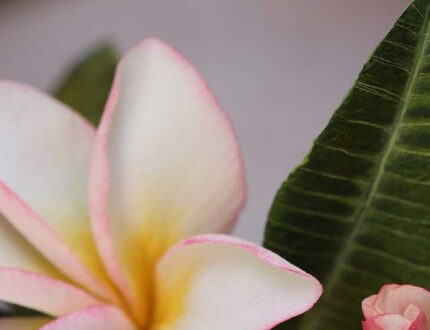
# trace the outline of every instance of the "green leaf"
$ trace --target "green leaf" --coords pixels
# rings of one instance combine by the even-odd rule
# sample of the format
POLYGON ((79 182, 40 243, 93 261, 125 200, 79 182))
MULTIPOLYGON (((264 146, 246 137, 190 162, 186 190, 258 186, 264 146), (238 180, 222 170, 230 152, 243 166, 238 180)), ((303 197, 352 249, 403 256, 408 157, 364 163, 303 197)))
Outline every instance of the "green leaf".
POLYGON ((323 297, 316 307, 302 317, 287 323, 286 329, 316 330, 361 329, 361 299, 374 293, 385 283, 410 283, 430 288, 430 13, 430 0, 416 0, 411 4, 375 51, 342 104, 335 113, 304 161, 289 177, 278 192, 270 213, 265 235, 265 246, 273 250, 317 277, 323 282, 325 289, 323 297))
POLYGON ((88 53, 80 62, 76 64, 62 80, 60 87, 53 93, 56 97, 80 113, 96 126, 99 123, 112 82, 118 58, 116 50, 107 45, 102 45, 88 53))
POLYGON ((36 316, 47 316, 41 312, 17 305, 4 303, 5 302, 1 302, 0 309, 0 317, 14 317, 21 316, 19 317, 36 316))

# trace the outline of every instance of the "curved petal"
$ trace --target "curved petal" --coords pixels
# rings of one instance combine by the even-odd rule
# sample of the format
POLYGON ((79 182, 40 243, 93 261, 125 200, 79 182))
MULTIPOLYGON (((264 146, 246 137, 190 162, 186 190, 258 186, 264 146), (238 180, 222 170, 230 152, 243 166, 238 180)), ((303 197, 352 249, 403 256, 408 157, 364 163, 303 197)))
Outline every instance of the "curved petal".
POLYGON ((411 285, 394 285, 392 284, 383 286, 379 292, 377 301, 375 303, 375 307, 385 313, 392 314, 403 314, 408 307, 411 304, 417 307, 425 313, 429 328, 430 328, 430 292, 423 288, 411 285))
POLYGON ((379 311, 379 314, 384 314, 386 313, 391 314, 386 308, 389 300, 394 289, 395 289, 401 286, 397 284, 386 284, 381 287, 381 288, 378 293, 376 299, 373 303, 374 308, 378 311, 379 311))
POLYGON ((362 322, 363 330, 426 330, 422 328, 411 329, 411 322, 404 318, 400 315, 394 314, 383 314, 373 318, 372 318, 362 322))
POLYGON ((87 203, 87 185, 90 151, 94 138, 94 129, 74 113, 48 96, 21 84, 0 80, 0 213, 29 241, 46 257, 66 274, 78 282, 102 296, 112 298, 113 294, 100 281, 107 282, 91 236, 87 203))
POLYGON ((81 289, 61 281, 33 273, 15 269, 0 268, 0 300, 30 308, 52 316, 57 316, 72 312, 82 308, 101 303, 81 289))
POLYGON ((312 307, 322 293, 322 287, 317 280, 270 251, 247 242, 223 235, 204 235, 189 238, 181 242, 166 253, 157 265, 156 274, 156 287, 154 329, 209 329, 213 330, 236 329, 258 330, 271 328, 280 323, 305 312, 312 307))
POLYGON ((377 310, 375 307, 375 303, 378 297, 377 295, 373 295, 366 298, 362 301, 362 309, 365 319, 371 318, 381 314, 382 312, 377 310))
POLYGON ((86 308, 64 316, 55 320, 41 328, 40 330, 118 330, 138 330, 127 317, 118 309, 112 306, 104 305, 99 305, 86 308))
POLYGON ((5 330, 33 330, 38 329, 49 322, 51 319, 44 317, 21 317, 17 318, 13 317, 5 317, 0 319, 0 329, 5 330))
POLYGON ((406 309, 403 314, 403 317, 412 322, 411 326, 411 330, 428 330, 428 324, 427 319, 425 314, 421 309, 414 305, 409 305, 406 309))
POLYGON ((121 61, 96 139, 92 163, 90 192, 93 227, 100 252, 113 278, 140 313, 146 305, 133 293, 146 291, 147 275, 152 265, 168 246, 189 235, 204 232, 224 232, 231 229, 244 201, 245 189, 241 155, 232 127, 200 76, 192 66, 173 49, 159 41, 151 39, 143 42, 131 50, 121 61))

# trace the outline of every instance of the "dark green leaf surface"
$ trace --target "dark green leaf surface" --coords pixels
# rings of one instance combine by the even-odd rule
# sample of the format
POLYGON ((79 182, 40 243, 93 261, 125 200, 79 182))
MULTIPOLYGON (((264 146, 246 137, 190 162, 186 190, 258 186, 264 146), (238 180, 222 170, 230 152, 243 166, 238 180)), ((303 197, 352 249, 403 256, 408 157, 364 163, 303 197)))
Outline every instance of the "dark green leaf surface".
POLYGON ((411 283, 430 288, 430 31, 430 0, 416 0, 403 14, 364 67, 355 84, 314 145, 306 159, 289 177, 279 190, 270 213, 265 235, 265 246, 275 251, 320 279, 325 287, 325 292, 318 306, 299 319, 288 322, 287 329, 315 330, 361 329, 361 300, 378 290, 384 283, 411 283))
POLYGON ((96 126, 98 124, 104 108, 112 82, 116 65, 118 61, 118 57, 117 53, 112 47, 103 45, 87 54, 82 61, 75 65, 62 81, 59 87, 54 94, 59 99, 80 113, 96 126))
POLYGON ((14 317, 21 316, 19 317, 36 316, 43 316, 44 314, 40 312, 27 308, 17 305, 3 303, 0 307, 0 317, 14 317))

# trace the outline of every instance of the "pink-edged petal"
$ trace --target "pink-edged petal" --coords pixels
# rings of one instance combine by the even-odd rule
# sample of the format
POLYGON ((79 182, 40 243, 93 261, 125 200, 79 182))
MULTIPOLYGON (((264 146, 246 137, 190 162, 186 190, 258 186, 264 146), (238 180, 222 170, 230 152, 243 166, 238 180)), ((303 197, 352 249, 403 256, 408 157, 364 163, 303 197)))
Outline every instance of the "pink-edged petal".
POLYGON ((61 104, 44 94, 24 85, 0 80, 0 213, 30 242, 50 261, 71 278, 102 296, 109 299, 114 299, 114 294, 108 287, 106 278, 94 244, 92 240, 87 203, 87 190, 90 152, 95 134, 94 129, 84 120, 61 104))
POLYGON ((363 329, 366 330, 426 330, 426 328, 422 328, 412 329, 411 326, 411 322, 406 319, 400 315, 394 314, 383 314, 373 318, 369 319, 362 322, 363 329))
POLYGON ((118 67, 114 83, 96 139, 91 170, 90 192, 93 227, 100 252, 113 278, 136 309, 136 317, 142 317, 142 310, 150 308, 138 293, 147 291, 148 275, 155 260, 172 244, 186 236, 203 232, 224 232, 231 229, 244 202, 245 188, 242 160, 237 140, 231 125, 201 77, 185 59, 170 47, 157 40, 152 39, 143 42, 127 53, 118 67))
POLYGON ((209 329, 213 330, 236 329, 258 330, 271 328, 280 323, 305 312, 313 306, 323 292, 319 282, 314 278, 270 251, 247 242, 223 235, 214 234, 191 237, 180 242, 165 254, 159 262, 156 269, 155 313, 152 326, 156 329, 209 329))
POLYGON ((51 322, 40 329, 41 330, 137 330, 137 329, 124 313, 120 310, 112 306, 106 305, 97 305, 80 310, 66 315, 51 322))
POLYGON ((78 288, 65 282, 34 273, 15 269, 0 268, 0 300, 34 309, 52 316, 59 316, 91 305, 100 304, 100 301, 78 288))
POLYGON ((5 330, 34 330, 38 329, 49 322, 51 319, 44 317, 5 317, 0 319, 0 329, 5 330))
POLYGON ((362 309, 365 319, 372 318, 378 315, 382 314, 382 312, 377 310, 375 307, 375 303, 377 300, 378 296, 377 295, 373 295, 366 298, 362 301, 362 309))

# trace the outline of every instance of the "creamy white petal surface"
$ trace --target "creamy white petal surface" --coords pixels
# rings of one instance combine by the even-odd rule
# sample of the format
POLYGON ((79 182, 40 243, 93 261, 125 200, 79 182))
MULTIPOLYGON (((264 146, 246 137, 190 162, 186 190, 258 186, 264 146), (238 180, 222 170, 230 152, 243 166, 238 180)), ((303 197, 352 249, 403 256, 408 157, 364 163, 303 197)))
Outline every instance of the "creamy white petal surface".
POLYGON ((228 236, 211 234, 187 238, 168 251, 158 264, 156 275, 156 300, 155 329, 170 329, 175 330, 198 329, 224 330, 222 329, 251 330, 271 329, 277 324, 303 313, 313 306, 322 293, 322 287, 316 279, 266 249, 245 241, 228 236))
POLYGON ((155 262, 167 248, 178 240, 192 234, 203 232, 224 232, 231 228, 243 203, 245 194, 242 161, 238 144, 231 125, 208 89, 204 81, 192 66, 173 49, 157 40, 147 40, 129 51, 122 60, 117 71, 112 91, 97 135, 91 174, 91 204, 93 224, 100 252, 113 278, 136 309, 136 316, 142 317, 141 309, 151 309, 139 293, 147 291, 148 276, 155 262))

